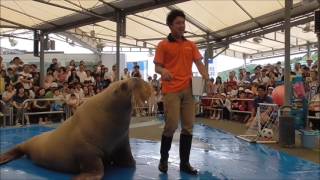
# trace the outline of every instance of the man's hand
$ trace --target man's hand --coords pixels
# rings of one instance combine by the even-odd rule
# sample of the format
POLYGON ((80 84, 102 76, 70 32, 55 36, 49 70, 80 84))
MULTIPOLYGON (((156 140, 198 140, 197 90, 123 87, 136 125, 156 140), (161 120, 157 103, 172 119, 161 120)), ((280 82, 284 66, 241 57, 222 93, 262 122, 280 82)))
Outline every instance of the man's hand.
POLYGON ((160 74, 161 74, 162 81, 163 80, 168 81, 172 80, 173 76, 168 70, 164 68, 160 65, 159 64, 155 64, 155 71, 160 74))
POLYGON ((167 69, 163 68, 162 69, 161 75, 163 80, 168 81, 172 80, 173 76, 172 75, 167 69))
POLYGON ((209 75, 207 70, 203 63, 202 64, 201 60, 197 60, 199 61, 195 61, 197 62, 195 63, 198 70, 202 76, 203 79, 208 80, 209 80, 209 75))

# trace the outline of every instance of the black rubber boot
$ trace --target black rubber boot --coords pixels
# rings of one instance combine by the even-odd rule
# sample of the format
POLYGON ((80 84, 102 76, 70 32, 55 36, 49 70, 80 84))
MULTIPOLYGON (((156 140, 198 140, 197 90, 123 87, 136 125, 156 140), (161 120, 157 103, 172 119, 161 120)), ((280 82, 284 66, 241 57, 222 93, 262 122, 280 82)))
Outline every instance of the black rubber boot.
POLYGON ((192 175, 197 175, 198 173, 198 171, 190 165, 189 160, 190 153, 192 141, 192 135, 188 135, 180 134, 180 144, 179 148, 180 158, 180 171, 182 171, 192 175))
POLYGON ((169 151, 170 150, 173 137, 167 137, 163 135, 162 134, 161 145, 160 151, 161 157, 160 162, 158 168, 161 172, 166 173, 168 169, 168 165, 169 151))

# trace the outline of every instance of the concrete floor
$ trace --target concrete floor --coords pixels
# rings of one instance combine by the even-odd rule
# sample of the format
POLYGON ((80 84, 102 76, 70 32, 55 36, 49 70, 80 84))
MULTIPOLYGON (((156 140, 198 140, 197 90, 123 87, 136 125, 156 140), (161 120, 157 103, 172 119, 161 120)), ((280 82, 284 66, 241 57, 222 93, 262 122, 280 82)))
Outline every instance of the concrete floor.
MULTIPOLYGON (((162 133, 163 125, 160 121, 154 120, 150 118, 133 118, 131 124, 133 125, 137 124, 141 124, 141 126, 135 126, 130 129, 130 138, 134 138, 159 141, 162 133)), ((296 143, 295 147, 291 148, 284 148, 277 144, 265 144, 268 146, 279 151, 287 153, 313 162, 320 163, 320 149, 310 149, 302 148, 300 144, 300 138, 296 136, 296 143)), ((244 134, 247 130, 244 125, 244 124, 232 121, 222 120, 213 120, 202 118, 197 118, 196 123, 208 125, 208 126, 226 131, 236 135, 244 134)), ((178 140, 175 137, 174 140, 178 140)))

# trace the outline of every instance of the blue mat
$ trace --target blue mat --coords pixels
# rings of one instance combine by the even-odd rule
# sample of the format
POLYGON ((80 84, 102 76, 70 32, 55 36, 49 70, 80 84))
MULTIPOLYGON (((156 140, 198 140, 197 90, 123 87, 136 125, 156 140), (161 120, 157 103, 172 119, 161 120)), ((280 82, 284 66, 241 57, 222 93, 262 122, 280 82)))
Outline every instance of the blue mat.
MULTIPOLYGON (((293 156, 273 150, 263 145, 257 144, 251 144, 238 139, 231 134, 205 126, 199 125, 195 125, 194 130, 194 143, 190 157, 192 165, 200 169, 200 174, 197 176, 192 176, 179 172, 179 144, 173 143, 170 153, 169 166, 169 170, 167 175, 160 173, 157 168, 159 160, 159 156, 160 142, 137 139, 131 139, 131 145, 133 153, 137 163, 136 169, 120 168, 106 169, 105 175, 105 179, 113 179, 117 180, 128 179, 223 179, 286 179, 319 179, 320 175, 320 165, 293 156)), ((5 180, 9 179, 15 180, 22 179, 33 180, 48 179, 57 180, 70 179, 73 174, 66 174, 48 170, 35 165, 28 158, 22 158, 0 166, 0 179, 5 180)), ((0 130, 0 152, 4 152, 15 145, 33 136, 52 129, 45 127, 33 126, 28 128, 10 128, 0 130)))

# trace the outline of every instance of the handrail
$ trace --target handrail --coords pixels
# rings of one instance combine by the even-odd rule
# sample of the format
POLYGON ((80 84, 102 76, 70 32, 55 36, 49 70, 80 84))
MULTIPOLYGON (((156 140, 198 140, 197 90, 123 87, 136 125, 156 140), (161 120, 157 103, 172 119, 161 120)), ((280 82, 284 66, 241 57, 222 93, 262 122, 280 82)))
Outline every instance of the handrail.
MULTIPOLYGON (((246 111, 236 110, 238 109, 232 109, 231 107, 230 113, 230 117, 232 120, 233 113, 240 113, 251 114, 252 116, 253 112, 253 111, 250 110, 250 109, 246 111)), ((244 98, 233 98, 229 100, 231 101, 231 105, 233 101, 245 101, 250 102, 254 101, 254 99, 244 98)))
POLYGON ((201 97, 200 98, 200 107, 202 107, 204 111, 205 110, 213 111, 217 111, 219 112, 221 116, 220 116, 223 120, 223 109, 222 109, 220 105, 220 107, 214 106, 213 105, 214 102, 219 101, 219 102, 222 106, 224 104, 222 99, 217 97, 203 96, 201 97), (204 105, 202 101, 203 100, 211 100, 210 103, 210 105, 204 105))
POLYGON ((270 103, 258 103, 258 105, 270 106, 274 106, 279 107, 279 105, 278 104, 270 103))
POLYGON ((65 99, 63 98, 41 98, 39 99, 26 99, 23 103, 23 104, 28 102, 31 101, 65 101, 65 99))
MULTIPOLYGON (((63 112, 66 116, 67 117, 69 109, 67 108, 63 111, 52 111, 36 112, 26 112, 26 109, 23 108, 22 119, 22 125, 26 124, 25 123, 25 119, 24 121, 25 115, 33 115, 50 114, 63 114, 63 112)), ((63 98, 43 98, 39 99, 27 99, 22 103, 24 108, 27 103, 37 101, 61 101, 65 102, 65 99, 63 98)))
POLYGON ((6 124, 6 117, 9 116, 9 125, 12 125, 13 123, 13 108, 11 106, 9 107, 8 108, 7 103, 2 100, 0 100, 0 103, 4 106, 5 110, 3 112, 3 116, 4 114, 3 119, 3 125, 5 128, 6 124), (4 113, 7 112, 9 113, 4 113))
POLYGON ((203 96, 199 99, 202 100, 219 100, 222 105, 223 103, 223 102, 221 98, 214 97, 204 96, 203 96))
POLYGON ((240 100, 245 101, 254 101, 254 99, 242 98, 231 98, 230 101, 240 100))

